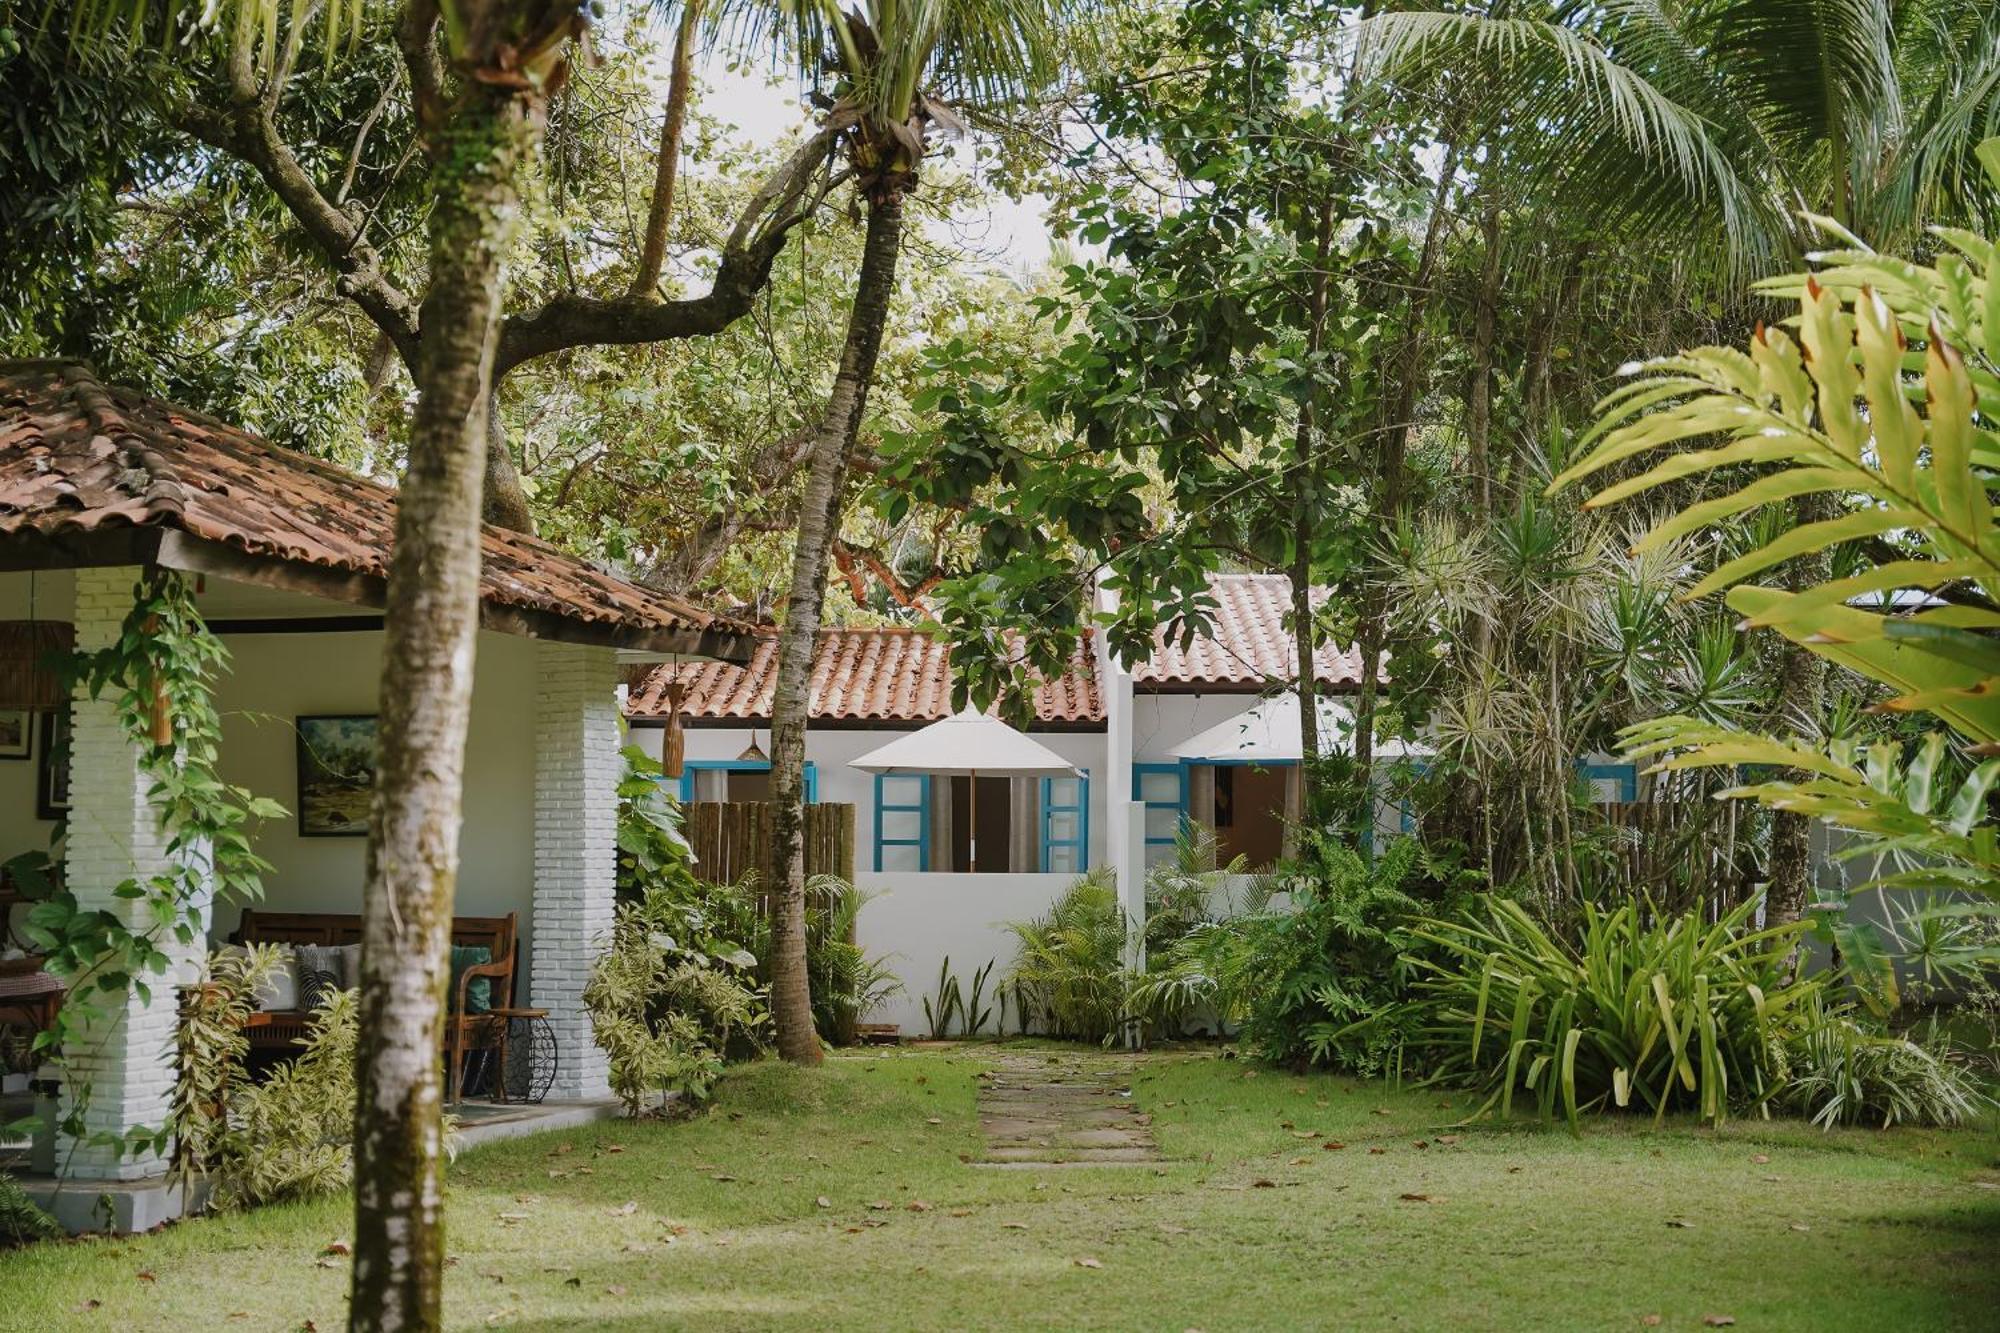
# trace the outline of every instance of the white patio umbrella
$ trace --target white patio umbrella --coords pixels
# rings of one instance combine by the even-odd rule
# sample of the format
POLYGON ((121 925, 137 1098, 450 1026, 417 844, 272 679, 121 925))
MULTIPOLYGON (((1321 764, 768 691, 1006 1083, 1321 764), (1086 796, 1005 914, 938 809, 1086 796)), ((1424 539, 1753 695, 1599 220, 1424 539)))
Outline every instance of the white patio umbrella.
MULTIPOLYGON (((1066 759, 997 718, 969 709, 899 738, 849 762, 849 767, 878 774, 1009 777, 1081 776, 1080 771, 1066 759)), ((971 868, 977 869, 976 829, 968 839, 971 868)))
MULTIPOLYGON (((1303 756, 1299 696, 1291 690, 1269 698, 1169 749, 1171 757, 1200 761, 1233 761, 1300 762, 1303 756)), ((1322 697, 1316 699, 1321 754, 1352 753, 1355 722, 1352 710, 1338 698, 1322 697)), ((1376 758, 1400 758, 1429 751, 1398 741, 1381 741, 1373 748, 1376 758)))

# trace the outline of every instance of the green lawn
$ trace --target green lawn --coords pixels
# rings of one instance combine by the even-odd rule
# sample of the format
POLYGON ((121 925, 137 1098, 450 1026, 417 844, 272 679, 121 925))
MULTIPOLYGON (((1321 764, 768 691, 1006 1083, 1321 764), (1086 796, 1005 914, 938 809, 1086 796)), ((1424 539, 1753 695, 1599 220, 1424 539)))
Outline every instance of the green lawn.
MULTIPOLYGON (((1720 1131, 1593 1125, 1581 1139, 1531 1126, 1451 1128, 1465 1107, 1438 1095, 1250 1067, 1209 1053, 1149 1057, 1133 1086, 1170 1160, 1159 1167, 999 1170, 966 1166, 980 1150, 973 1091, 985 1049, 838 1056, 814 1074, 763 1064, 730 1075, 711 1114, 692 1124, 615 1124, 498 1145, 463 1156, 451 1169, 448 1322, 455 1327, 663 1329, 981 1327, 1534 1329, 1699 1328, 1705 1315, 1732 1315, 1741 1330, 1992 1329, 2000 1325, 2000 1140, 1992 1126, 1959 1134, 1838 1132, 1747 1122, 1720 1131), (1312 1132, 1347 1145, 1326 1151, 1312 1132)), ((184 1225, 152 1237, 48 1246, 0 1255, 0 1327, 182 1329, 343 1327, 344 1263, 321 1252, 348 1231, 346 1199, 184 1225)))

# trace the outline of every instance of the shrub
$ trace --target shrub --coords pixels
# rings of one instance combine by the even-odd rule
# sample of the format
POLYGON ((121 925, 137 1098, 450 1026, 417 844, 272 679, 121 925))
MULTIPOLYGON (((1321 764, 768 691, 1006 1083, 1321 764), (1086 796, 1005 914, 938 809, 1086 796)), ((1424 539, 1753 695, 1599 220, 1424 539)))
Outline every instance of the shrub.
POLYGON ((1422 854, 1414 840, 1398 840, 1372 863, 1331 835, 1305 833, 1300 856, 1282 868, 1273 882, 1287 893, 1290 902, 1274 906, 1253 895, 1253 907, 1233 917, 1197 925, 1149 962, 1148 974, 1133 987, 1133 1006, 1155 1024, 1170 1023, 1201 1007, 1238 1029, 1245 1045, 1262 1058, 1283 1063, 1309 1063, 1369 1074, 1382 1071, 1394 1058, 1406 1019, 1398 1004, 1407 994, 1411 971, 1405 955, 1416 945, 1409 926, 1428 909, 1407 887, 1416 876, 1422 854))
POLYGON ((1724 1118, 1732 1101, 1764 1102, 1783 1082, 1785 1043, 1805 1022, 1822 982, 1786 979, 1803 924, 1750 930, 1751 902, 1706 925, 1698 910, 1663 917, 1632 903, 1607 911, 1585 904, 1580 941, 1574 945, 1549 935, 1519 904, 1490 895, 1460 920, 1428 920, 1413 932, 1439 954, 1411 959, 1424 975, 1410 1043, 1441 1075, 1489 1091, 1488 1104, 1509 1113, 1517 1090, 1533 1094, 1544 1119, 1560 1111, 1574 1124, 1583 1112, 1646 1106, 1659 1118, 1670 1110, 1691 1109, 1713 1123, 1724 1118))
POLYGON ((1850 1013, 1831 1010, 1815 999, 1807 1023, 1788 1046, 1789 1078, 1780 1096, 1784 1105, 1827 1129, 1836 1124, 1876 1123, 1885 1128, 1898 1123, 1934 1126, 1962 1125, 1993 1105, 1974 1072, 1951 1059, 1949 1050, 1936 1050, 1910 1037, 1869 1030, 1850 1013))
POLYGON ((638 1114, 648 1092, 676 1093, 697 1099, 705 1098, 733 1042, 758 1046, 768 1015, 754 979, 756 957, 739 945, 699 933, 701 916, 684 898, 678 880, 648 887, 637 900, 619 904, 611 938, 593 967, 583 995, 597 1045, 607 1053, 611 1089, 624 1101, 628 1114, 638 1114))
MULTIPOLYGON (((881 958, 867 955, 855 941, 858 914, 872 895, 833 875, 815 876, 807 886, 807 966, 815 1025, 822 1038, 837 1045, 853 1045, 858 1039, 858 1025, 863 1015, 901 989, 901 982, 881 958)), ((768 921, 759 940, 761 951, 768 952, 768 921)))
POLYGON ((1044 917, 1007 924, 1021 946, 1009 975, 1024 1031, 1032 1024, 1052 1036, 1102 1043, 1117 1035, 1125 1010, 1125 955, 1127 919, 1119 904, 1111 870, 1102 867, 1077 879, 1044 917))
POLYGON ((0 1249, 59 1237, 62 1233, 60 1225, 29 1198, 12 1176, 0 1171, 0 1249))
POLYGON ((209 1169, 212 1208, 227 1209, 333 1193, 345 1188, 352 1176, 352 1136, 356 1105, 357 991, 336 992, 313 1015, 296 1058, 271 1070, 262 1083, 245 1082, 231 1095, 229 1125, 219 1140, 209 1169))

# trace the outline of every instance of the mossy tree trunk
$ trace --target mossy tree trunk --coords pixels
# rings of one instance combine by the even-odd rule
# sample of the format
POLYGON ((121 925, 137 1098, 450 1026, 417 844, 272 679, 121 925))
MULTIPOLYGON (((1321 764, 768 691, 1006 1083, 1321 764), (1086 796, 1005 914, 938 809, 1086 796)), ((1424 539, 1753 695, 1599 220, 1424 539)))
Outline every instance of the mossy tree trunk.
POLYGON ((810 677, 832 544, 839 528, 848 465, 854 449, 887 322, 900 248, 905 183, 889 182, 879 187, 870 202, 863 255, 840 364, 826 410, 812 439, 810 470, 801 506, 785 623, 781 629, 772 714, 772 864, 784 878, 774 895, 770 970, 772 1012, 780 1056, 795 1063, 818 1064, 822 1053, 812 1017, 806 954, 805 873, 803 852, 805 747, 810 677))
POLYGON ((488 452, 488 403, 508 253, 520 215, 518 179, 541 133, 541 96, 469 78, 456 100, 426 127, 435 199, 429 223, 430 286, 422 305, 417 400, 400 494, 384 628, 377 778, 370 822, 363 921, 355 1141, 355 1230, 350 1327, 357 1330, 433 1329, 440 1325, 443 1246, 441 1202, 442 1108, 439 1063, 462 809, 464 761, 479 616, 480 518, 488 452))

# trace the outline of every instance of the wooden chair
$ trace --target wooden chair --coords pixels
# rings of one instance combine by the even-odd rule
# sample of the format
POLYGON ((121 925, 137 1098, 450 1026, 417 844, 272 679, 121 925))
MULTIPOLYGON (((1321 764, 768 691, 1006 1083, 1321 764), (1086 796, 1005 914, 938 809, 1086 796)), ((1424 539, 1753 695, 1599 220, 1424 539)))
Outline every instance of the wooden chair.
MULTIPOLYGON (((517 941, 518 913, 499 917, 454 917, 451 928, 451 944, 488 948, 490 963, 468 966, 457 979, 444 1025, 443 1049, 450 1063, 450 1097, 460 1101, 465 1057, 471 1051, 494 1049, 504 1036, 504 1025, 466 1010, 466 997, 472 980, 482 977, 490 979, 490 1008, 503 1010, 513 1007, 517 941)), ((337 946, 361 943, 361 917, 357 914, 269 912, 246 908, 231 943, 281 943, 337 946)), ((260 1011, 252 1016, 245 1031, 253 1049, 284 1049, 306 1032, 311 1014, 295 1011, 260 1011)))

